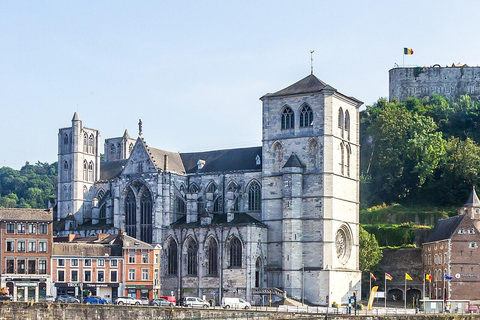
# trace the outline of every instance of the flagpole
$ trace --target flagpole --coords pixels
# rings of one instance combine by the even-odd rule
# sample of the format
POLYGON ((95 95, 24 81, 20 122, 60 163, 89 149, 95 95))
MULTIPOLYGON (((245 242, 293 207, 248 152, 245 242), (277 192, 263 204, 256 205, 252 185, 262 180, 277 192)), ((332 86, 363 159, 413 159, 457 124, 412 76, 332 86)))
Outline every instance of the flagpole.
POLYGON ((445 312, 445 308, 446 298, 445 291, 446 277, 444 273, 443 286, 443 290, 442 294, 443 300, 443 309, 445 312))
POLYGON ((426 275, 424 272, 423 283, 423 295, 424 305, 425 303, 425 291, 426 279, 426 275))
POLYGON ((407 298, 406 289, 407 287, 406 282, 407 284, 406 273, 404 278, 405 283, 404 298, 404 308, 406 313, 406 299, 407 298))
POLYGON ((371 293, 372 286, 371 285, 372 273, 370 273, 369 277, 370 289, 369 293, 371 293))
POLYGON ((384 300, 385 314, 388 314, 386 313, 387 311, 386 312, 387 304, 387 288, 386 284, 387 282, 386 275, 384 281, 385 281, 384 292, 384 300))

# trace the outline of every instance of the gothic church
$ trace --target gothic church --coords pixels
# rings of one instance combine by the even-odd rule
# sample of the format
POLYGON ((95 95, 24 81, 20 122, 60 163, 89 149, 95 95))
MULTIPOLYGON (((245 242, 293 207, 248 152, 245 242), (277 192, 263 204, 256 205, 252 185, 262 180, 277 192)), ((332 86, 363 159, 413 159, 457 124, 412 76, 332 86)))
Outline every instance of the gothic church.
POLYGON ((263 146, 256 147, 189 153, 171 152, 148 146, 139 122, 139 136, 134 140, 126 130, 121 137, 105 139, 104 154, 100 153, 101 142, 99 130, 86 127, 75 112, 70 127, 60 129, 58 139, 58 195, 54 227, 57 235, 79 233, 85 236, 100 233, 117 233, 123 231, 139 240, 162 245, 161 280, 162 294, 168 295, 173 291, 177 297, 198 296, 221 301, 222 297, 241 297, 256 304, 267 302, 270 296, 280 298, 285 295, 317 305, 329 305, 333 302, 346 303, 355 290, 359 295, 361 276, 358 263, 359 245, 359 108, 363 102, 342 94, 312 74, 278 92, 267 94, 260 98, 263 104, 263 146))

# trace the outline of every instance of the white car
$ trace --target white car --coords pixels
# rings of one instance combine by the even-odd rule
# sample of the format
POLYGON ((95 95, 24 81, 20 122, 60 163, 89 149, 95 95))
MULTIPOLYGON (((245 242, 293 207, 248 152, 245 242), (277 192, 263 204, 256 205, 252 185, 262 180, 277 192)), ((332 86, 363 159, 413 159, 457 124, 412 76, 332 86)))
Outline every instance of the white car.
POLYGON ((185 300, 184 305, 187 307, 194 307, 209 308, 210 304, 208 302, 196 297, 186 297, 185 300))
POLYGON ((141 300, 132 297, 126 296, 121 296, 123 297, 119 297, 115 300, 115 304, 120 305, 136 305, 138 306, 142 304, 141 300))
POLYGON ((249 309, 251 308, 251 304, 243 299, 239 298, 228 298, 226 297, 222 299, 222 307, 225 309, 230 309, 228 308, 237 309, 249 309))

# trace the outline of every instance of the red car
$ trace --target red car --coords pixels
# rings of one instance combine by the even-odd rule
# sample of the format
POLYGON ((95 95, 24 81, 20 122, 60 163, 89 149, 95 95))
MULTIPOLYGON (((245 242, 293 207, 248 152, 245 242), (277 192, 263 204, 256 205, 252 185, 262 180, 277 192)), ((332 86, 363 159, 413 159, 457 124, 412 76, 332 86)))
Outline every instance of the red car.
POLYGON ((470 305, 468 309, 468 312, 471 313, 479 313, 479 307, 476 305, 470 305))
POLYGON ((176 297, 174 296, 159 296, 158 298, 164 299, 174 304, 175 306, 176 304, 176 297))

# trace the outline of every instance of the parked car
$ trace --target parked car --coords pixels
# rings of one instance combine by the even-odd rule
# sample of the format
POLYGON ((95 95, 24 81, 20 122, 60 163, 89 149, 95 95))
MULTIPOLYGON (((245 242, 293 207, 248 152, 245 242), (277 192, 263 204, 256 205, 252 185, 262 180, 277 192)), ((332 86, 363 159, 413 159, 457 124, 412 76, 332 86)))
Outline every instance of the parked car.
POLYGON ((88 296, 84 299, 83 303, 86 304, 109 304, 109 302, 107 300, 97 296, 88 296))
POLYGON ((172 307, 176 305, 174 303, 167 300, 163 298, 157 298, 152 300, 151 300, 149 304, 152 306, 168 306, 172 307))
POLYGON ((132 297, 126 296, 121 296, 116 299, 114 303, 120 305, 140 305, 142 304, 141 300, 132 297))
POLYGON ((197 297, 185 297, 185 300, 184 305, 187 307, 194 307, 209 308, 210 304, 206 301, 197 297))
POLYGON ((147 297, 142 297, 140 298, 141 304, 142 305, 149 305, 149 301, 147 297))
POLYGON ((480 309, 479 306, 475 305, 470 305, 468 309, 468 313, 479 313, 480 309))
POLYGON ((12 297, 13 296, 7 295, 0 295, 0 301, 11 301, 13 300, 12 297))
POLYGON ((50 295, 46 295, 48 296, 45 296, 45 302, 49 302, 50 303, 55 302, 55 297, 50 295))
POLYGON ((173 303, 173 304, 177 305, 177 301, 175 296, 160 296, 157 298, 161 298, 173 303))
POLYGON ((66 303, 80 303, 79 299, 76 298, 68 295, 59 295, 61 296, 57 296, 57 299, 56 297, 55 302, 66 303))
POLYGON ((243 299, 239 298, 232 298, 224 297, 222 300, 222 307, 226 309, 232 308, 233 309, 249 309, 251 308, 251 304, 243 299))

